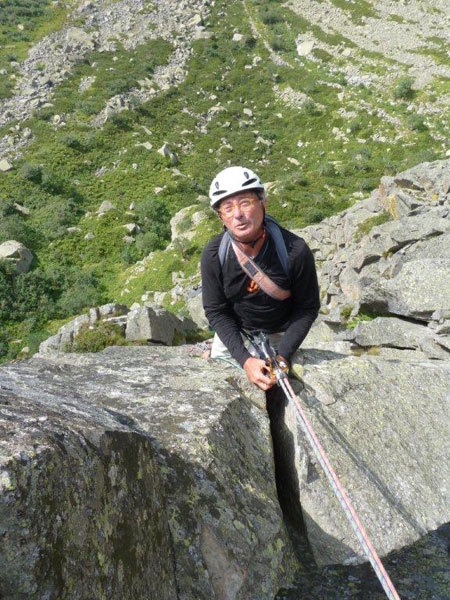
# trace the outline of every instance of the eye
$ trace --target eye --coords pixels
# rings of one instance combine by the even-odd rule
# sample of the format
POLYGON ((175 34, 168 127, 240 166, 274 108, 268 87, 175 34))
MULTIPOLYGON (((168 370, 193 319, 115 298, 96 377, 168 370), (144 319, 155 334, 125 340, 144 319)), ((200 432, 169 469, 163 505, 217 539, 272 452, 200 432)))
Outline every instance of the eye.
POLYGON ((243 200, 240 202, 240 206, 242 210, 247 210, 251 207, 253 203, 252 200, 246 199, 247 200, 243 200))

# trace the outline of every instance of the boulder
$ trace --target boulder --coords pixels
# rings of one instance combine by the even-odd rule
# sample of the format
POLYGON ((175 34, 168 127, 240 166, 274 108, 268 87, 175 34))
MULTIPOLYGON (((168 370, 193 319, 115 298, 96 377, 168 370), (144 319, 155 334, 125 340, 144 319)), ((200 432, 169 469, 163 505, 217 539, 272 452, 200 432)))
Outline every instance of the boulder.
POLYGON ((6 159, 1 159, 0 162, 0 172, 5 172, 9 171, 13 169, 13 164, 12 166, 11 162, 6 159))
POLYGON ((110 348, 98 354, 39 356, 0 367, 1 430, 0 479, 0 509, 2 536, 0 551, 0 591, 8 599, 81 598, 107 597, 113 600, 148 598, 168 599, 271 600, 279 588, 292 580, 297 564, 277 500, 267 415, 244 397, 230 379, 230 367, 218 369, 216 364, 191 355, 188 347, 166 348, 148 347, 110 348))
POLYGON ((13 240, 9 240, 0 244, 0 260, 4 260, 13 264, 20 273, 27 273, 31 266, 33 259, 33 254, 25 245, 20 242, 13 240))
POLYGON ((148 341, 170 345, 174 343, 176 334, 183 336, 188 331, 193 331, 197 329, 197 325, 189 319, 178 317, 166 309, 156 304, 147 304, 143 306, 137 305, 128 313, 125 336, 128 341, 148 341))
POLYGON ((199 329, 207 330, 209 326, 208 320, 206 318, 203 307, 201 292, 196 295, 191 297, 186 300, 186 307, 189 313, 190 317, 194 322, 199 329))
POLYGON ((390 313, 424 321, 430 321, 434 310, 450 310, 450 259, 436 259, 428 258, 414 261, 406 262, 397 274, 390 279, 381 279, 372 283, 361 291, 360 306, 362 311, 390 313))
POLYGON ((169 160, 172 165, 174 166, 178 164, 178 158, 176 154, 172 151, 168 143, 166 142, 165 142, 162 147, 158 149, 158 153, 169 160))
POLYGON ((112 211, 116 208, 114 204, 107 200, 106 200, 101 203, 101 204, 97 211, 98 216, 102 216, 108 212, 112 211))

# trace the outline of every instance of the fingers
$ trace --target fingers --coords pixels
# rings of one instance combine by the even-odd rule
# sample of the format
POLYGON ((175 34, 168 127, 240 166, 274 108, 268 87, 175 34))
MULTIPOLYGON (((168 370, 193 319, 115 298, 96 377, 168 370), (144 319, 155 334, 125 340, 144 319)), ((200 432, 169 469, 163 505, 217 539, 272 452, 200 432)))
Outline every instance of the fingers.
POLYGON ((249 358, 244 364, 243 366, 249 380, 256 385, 261 389, 265 391, 269 389, 273 386, 275 382, 271 378, 266 365, 264 361, 260 359, 254 358, 249 358))

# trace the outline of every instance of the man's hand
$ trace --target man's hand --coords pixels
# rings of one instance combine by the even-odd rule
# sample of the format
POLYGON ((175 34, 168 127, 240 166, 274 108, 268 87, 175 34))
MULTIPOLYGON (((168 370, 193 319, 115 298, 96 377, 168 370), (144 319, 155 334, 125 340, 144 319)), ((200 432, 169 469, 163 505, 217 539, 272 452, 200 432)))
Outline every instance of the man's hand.
POLYGON ((264 360, 258 358, 250 357, 244 362, 243 367, 250 382, 254 384, 262 390, 266 391, 272 387, 276 382, 270 376, 269 370, 264 360))

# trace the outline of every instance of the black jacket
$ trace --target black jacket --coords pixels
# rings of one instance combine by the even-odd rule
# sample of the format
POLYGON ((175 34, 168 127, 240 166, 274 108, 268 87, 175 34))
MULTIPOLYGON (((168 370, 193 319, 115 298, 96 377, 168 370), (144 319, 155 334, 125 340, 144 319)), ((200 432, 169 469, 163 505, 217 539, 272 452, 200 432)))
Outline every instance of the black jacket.
POLYGON ((240 330, 261 330, 269 333, 286 331, 277 350, 284 357, 289 360, 304 339, 317 316, 320 305, 319 291, 313 255, 304 240, 286 229, 281 228, 289 258, 289 278, 284 272, 277 254, 274 242, 268 234, 264 245, 258 255, 254 260, 268 276, 280 286, 291 291, 291 297, 282 301, 271 298, 260 289, 251 292, 250 279, 242 270, 230 245, 227 257, 222 267, 219 260, 218 250, 223 233, 213 238, 204 248, 201 261, 203 304, 206 316, 211 326, 236 360, 242 365, 250 356, 242 341, 240 330))

